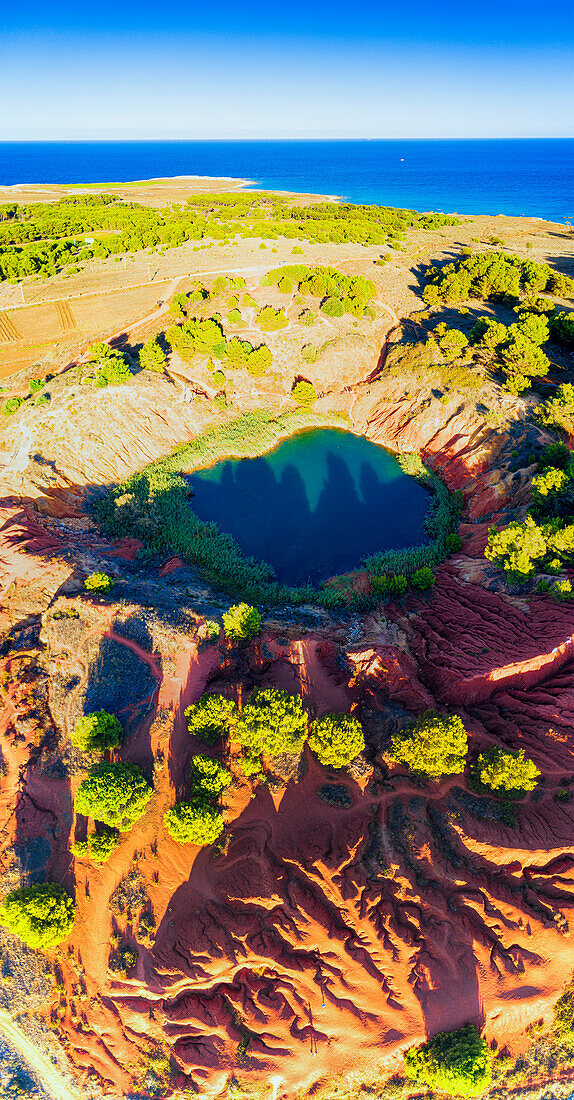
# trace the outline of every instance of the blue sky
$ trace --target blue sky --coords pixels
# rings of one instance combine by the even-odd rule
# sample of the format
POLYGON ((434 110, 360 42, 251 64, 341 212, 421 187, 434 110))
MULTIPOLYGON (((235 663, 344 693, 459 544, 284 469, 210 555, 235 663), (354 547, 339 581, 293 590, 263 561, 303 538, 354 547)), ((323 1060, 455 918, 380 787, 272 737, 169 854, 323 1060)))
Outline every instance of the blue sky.
POLYGON ((0 45, 0 139, 206 137, 223 138, 320 137, 574 136, 574 23, 571 0, 545 5, 527 0, 435 0, 340 2, 253 0, 166 3, 127 0, 28 0, 3 12, 0 45))

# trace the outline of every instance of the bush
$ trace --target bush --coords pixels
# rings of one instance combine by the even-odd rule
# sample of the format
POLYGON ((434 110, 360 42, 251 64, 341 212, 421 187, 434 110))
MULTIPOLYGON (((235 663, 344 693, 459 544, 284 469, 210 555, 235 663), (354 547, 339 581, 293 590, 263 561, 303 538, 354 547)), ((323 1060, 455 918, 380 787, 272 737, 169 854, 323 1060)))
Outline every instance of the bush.
POLYGON ((295 753, 301 751, 307 735, 308 719, 300 696, 272 688, 266 688, 254 692, 243 709, 233 734, 233 740, 239 742, 251 756, 259 756, 264 753, 270 756, 276 756, 284 752, 295 753))
POLYGON ((430 589, 435 583, 435 577, 433 571, 426 566, 415 571, 409 578, 411 586, 415 589, 422 591, 430 589))
POLYGON ((445 542, 445 547, 449 552, 453 552, 460 551, 462 547, 462 539, 456 532, 452 532, 446 535, 445 542))
POLYGON ((100 763, 79 786, 75 801, 75 811, 123 831, 128 831, 143 814, 153 792, 137 765, 120 763, 100 763))
POLYGON ((537 408, 535 414, 537 419, 543 426, 561 430, 569 435, 574 433, 574 386, 570 383, 564 383, 557 387, 554 395, 537 408))
POLYGON ((282 308, 276 310, 268 304, 261 309, 257 315, 257 323, 263 331, 272 331, 284 328, 288 325, 288 320, 282 308))
POLYGON ((23 402, 23 399, 18 397, 14 397, 7 400, 4 405, 2 411, 4 416, 8 417, 12 415, 19 409, 23 402))
POLYGON ((408 584, 406 577, 402 574, 383 574, 371 576, 371 590, 376 596, 383 595, 392 598, 399 598, 403 596, 407 590, 408 584))
POLYGON ((341 317, 345 314, 345 309, 342 301, 335 297, 328 297, 322 302, 320 307, 322 312, 329 317, 341 317))
POLYGON ((404 1056, 405 1070, 408 1078, 432 1088, 444 1091, 451 1095, 469 1097, 478 1095, 490 1083, 492 1074, 490 1052, 486 1042, 474 1025, 468 1025, 458 1031, 441 1033, 419 1047, 408 1049, 404 1056))
POLYGON ((197 755, 192 758, 192 763, 190 771, 190 781, 195 789, 208 798, 218 795, 231 784, 232 779, 231 772, 218 761, 207 756, 197 755))
POLYGON ((71 743, 84 752, 103 752, 121 745, 123 737, 123 729, 117 717, 103 710, 84 716, 78 721, 70 737, 71 743))
POLYGON ((563 602, 571 600, 573 597, 572 583, 568 578, 556 581, 552 586, 550 590, 552 596, 559 601, 563 602))
POLYGON ((574 973, 566 986, 562 994, 553 1007, 554 1025, 555 1031, 562 1037, 570 1037, 574 1035, 574 973))
POLYGON ((90 591, 107 593, 112 589, 114 582, 110 576, 103 572, 95 572, 84 579, 84 587, 86 591, 90 591))
POLYGON ((102 388, 108 385, 117 385, 125 383, 131 380, 133 376, 127 364, 124 354, 103 341, 91 346, 88 353, 88 362, 97 368, 94 380, 96 387, 102 388))
POLYGON ((488 544, 484 552, 486 558, 505 570, 510 583, 518 583, 527 579, 535 572, 536 567, 535 563, 545 557, 547 550, 547 542, 543 531, 529 514, 523 524, 516 520, 501 530, 490 528, 488 538, 488 544))
POLYGON ((0 909, 0 923, 10 932, 16 935, 31 948, 41 949, 54 946, 62 942, 69 934, 74 923, 75 907, 74 901, 64 888, 55 883, 47 883, 18 888, 9 894, 0 909))
POLYGON ((317 399, 318 395, 315 387, 311 382, 304 380, 300 380, 294 384, 291 393, 292 398, 299 404, 308 406, 314 403, 317 399))
POLYGON ((106 863, 117 847, 119 840, 119 833, 117 829, 101 824, 96 832, 92 834, 89 840, 89 854, 92 860, 96 863, 106 863))
POLYGON ((322 764, 340 768, 350 763, 365 748, 365 742, 361 723, 351 715, 345 714, 325 715, 313 723, 309 737, 309 746, 322 764))
POLYGON ((239 711, 236 703, 219 694, 204 694, 199 701, 186 708, 185 713, 187 724, 188 732, 208 744, 213 744, 226 732, 239 716, 239 711))
POLYGON ((200 846, 212 845, 224 829, 224 823, 222 814, 209 804, 198 802, 192 803, 180 802, 164 814, 164 823, 171 837, 180 844, 191 843, 200 846))
POLYGON ((225 635, 232 640, 248 640, 258 635, 261 628, 261 618, 258 609, 245 603, 241 603, 230 607, 228 612, 222 615, 225 635))
POLYGON ((164 370, 167 361, 167 357, 155 337, 143 345, 139 353, 139 363, 141 368, 160 373, 164 370))
POLYGON ((532 760, 526 757, 523 750, 512 751, 499 747, 494 746, 480 754, 477 760, 475 773, 481 785, 487 787, 491 790, 509 795, 521 795, 534 789, 541 773, 532 760))
POLYGON ((393 762, 406 766, 409 770, 435 779, 445 775, 457 774, 464 770, 466 756, 468 745, 468 737, 461 719, 456 716, 446 716, 434 711, 428 711, 392 738, 392 744, 389 756, 393 762))

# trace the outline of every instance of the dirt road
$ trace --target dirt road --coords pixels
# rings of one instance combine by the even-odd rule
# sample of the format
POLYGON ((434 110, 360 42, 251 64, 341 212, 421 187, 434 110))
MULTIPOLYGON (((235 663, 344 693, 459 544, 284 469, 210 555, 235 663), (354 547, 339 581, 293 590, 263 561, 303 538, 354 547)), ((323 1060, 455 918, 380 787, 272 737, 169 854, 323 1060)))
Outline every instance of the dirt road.
POLYGON ((0 1032, 24 1059, 30 1068, 37 1076, 44 1089, 53 1100, 78 1100, 78 1095, 76 1091, 71 1089, 49 1058, 32 1042, 15 1022, 6 1010, 0 1007, 0 1032))

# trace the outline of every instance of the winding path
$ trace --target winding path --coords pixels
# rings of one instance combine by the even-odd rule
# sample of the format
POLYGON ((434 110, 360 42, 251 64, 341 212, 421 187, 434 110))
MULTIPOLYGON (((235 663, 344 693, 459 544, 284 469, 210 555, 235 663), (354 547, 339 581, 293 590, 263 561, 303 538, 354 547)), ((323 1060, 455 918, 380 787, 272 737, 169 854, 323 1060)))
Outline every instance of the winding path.
POLYGON ((78 1094, 71 1090, 59 1071, 53 1064, 48 1056, 43 1053, 28 1037, 6 1010, 0 1007, 0 1032, 22 1057, 38 1078, 45 1091, 54 1100, 78 1100, 78 1094))

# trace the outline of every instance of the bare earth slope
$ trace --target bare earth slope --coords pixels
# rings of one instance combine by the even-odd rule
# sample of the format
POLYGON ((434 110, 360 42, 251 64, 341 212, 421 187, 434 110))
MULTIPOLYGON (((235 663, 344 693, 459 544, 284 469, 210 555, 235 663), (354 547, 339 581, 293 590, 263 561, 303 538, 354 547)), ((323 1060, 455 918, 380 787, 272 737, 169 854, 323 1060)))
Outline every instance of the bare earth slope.
MULTIPOLYGON (((77 919, 69 941, 47 956, 54 980, 43 1011, 17 981, 6 1009, 23 1025, 42 1018, 65 1051, 83 1095, 183 1096, 189 1087, 209 1096, 234 1086, 288 1096, 378 1086, 401 1065, 401 1051, 431 1034, 477 1022, 497 1048, 525 1049, 530 1026, 546 1019, 574 963, 574 746, 573 605, 513 595, 483 556, 488 527, 529 502, 528 448, 539 434, 528 419, 529 404, 488 383, 479 395, 439 394, 429 385, 380 370, 393 342, 405 339, 396 322, 418 303, 411 269, 421 245, 416 237, 391 273, 342 246, 325 246, 329 261, 377 279, 374 322, 329 321, 327 353, 303 368, 299 304, 288 302, 289 328, 271 335, 273 376, 236 375, 228 409, 215 406, 206 363, 171 360, 169 377, 142 371, 125 385, 94 391, 69 370, 53 380, 49 409, 26 405, 2 427, 3 485, 0 520, 0 589, 2 593, 0 839, 3 891, 38 877, 63 883, 76 897, 77 919), (384 605, 366 615, 333 617, 313 607, 268 610, 261 636, 243 647, 206 643, 203 625, 233 602, 209 587, 193 568, 166 554, 163 562, 137 560, 138 540, 109 542, 86 512, 85 488, 113 483, 214 424, 255 408, 292 409, 291 384, 300 373, 314 382, 320 395, 315 409, 348 412, 352 428, 397 451, 419 451, 463 497, 462 548, 440 567, 432 595, 384 605), (242 700, 259 685, 299 692, 311 715, 351 711, 367 733, 365 753, 339 773, 320 766, 307 748, 298 759, 278 759, 261 785, 242 777, 232 745, 227 756, 235 781, 222 798, 227 829, 214 849, 175 844, 164 827, 163 812, 186 793, 190 759, 205 747, 187 733, 184 709, 206 690, 242 700), (472 791, 465 775, 434 783, 415 780, 385 762, 391 736, 413 717, 434 706, 460 714, 477 752, 493 744, 524 749, 542 771, 538 788, 513 807, 472 791), (138 763, 155 788, 148 810, 102 867, 71 854, 70 845, 85 836, 86 821, 73 815, 73 797, 92 760, 72 747, 68 735, 80 716, 104 708, 118 714, 127 732, 116 758, 138 763), (115 576, 112 598, 91 597, 82 579, 98 567, 115 576), (484 408, 502 412, 497 423, 484 408), (121 963, 127 946, 135 959, 121 963)), ((163 315, 124 328, 130 347, 166 325, 163 315)), ((521 218, 513 229, 517 249, 527 229, 548 252, 553 241, 521 218)), ((27 374, 11 376, 10 392, 25 393, 27 374)), ((16 958, 19 942, 5 934, 2 949, 16 958)), ((247 289, 264 300, 254 272, 247 289)), ((317 262, 318 246, 310 246, 303 262, 317 262)), ((455 227, 457 243, 477 228, 455 227)))

